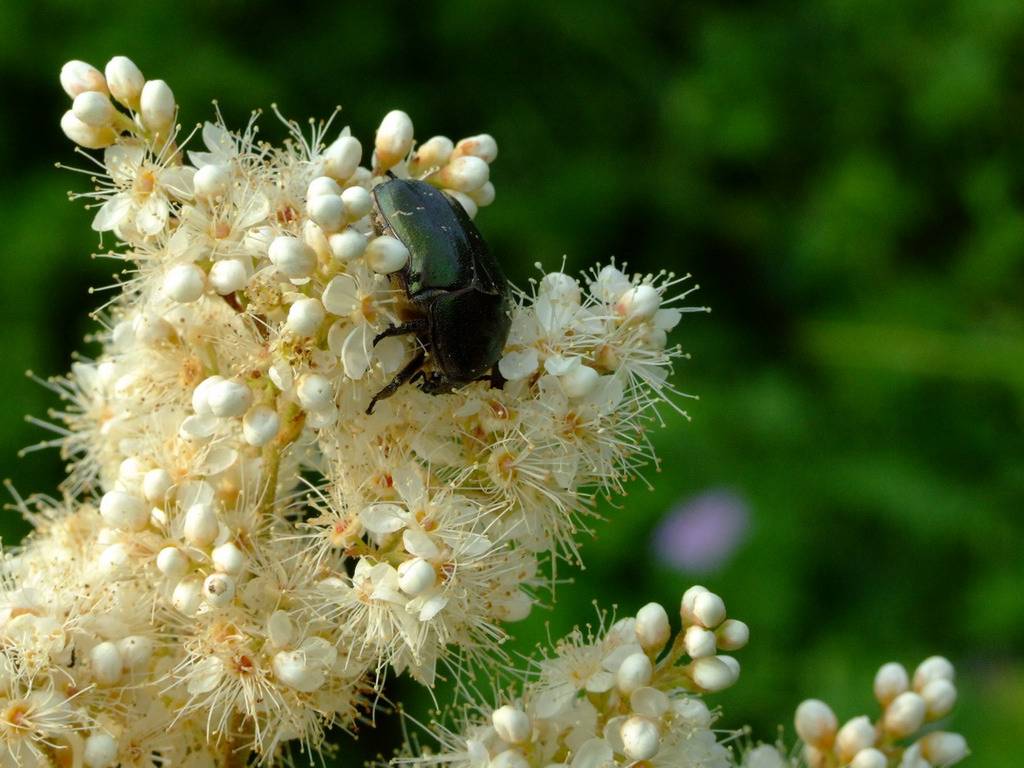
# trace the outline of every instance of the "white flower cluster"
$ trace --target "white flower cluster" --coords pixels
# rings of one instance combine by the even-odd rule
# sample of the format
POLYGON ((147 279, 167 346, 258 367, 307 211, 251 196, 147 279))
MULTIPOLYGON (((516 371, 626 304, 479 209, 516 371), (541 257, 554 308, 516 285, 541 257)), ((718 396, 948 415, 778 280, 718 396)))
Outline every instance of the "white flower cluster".
POLYGON ((834 768, 841 765, 856 768, 940 768, 957 763, 968 754, 966 740, 959 734, 937 730, 922 731, 926 725, 943 719, 951 713, 957 698, 953 665, 943 657, 933 656, 920 663, 911 678, 901 664, 892 662, 882 665, 874 678, 874 694, 882 708, 882 715, 874 722, 866 715, 853 718, 839 728, 836 716, 828 705, 817 699, 806 700, 797 708, 794 726, 804 743, 803 756, 809 768, 834 768))
POLYGON ((722 598, 697 585, 683 595, 680 612, 684 629, 672 640, 668 613, 662 605, 649 602, 632 618, 618 620, 592 637, 577 629, 556 646, 552 655, 542 660, 521 695, 492 709, 481 709, 465 720, 457 734, 444 728, 434 731, 442 751, 405 759, 401 762, 457 768, 611 768, 615 766, 727 768, 735 764, 733 752, 719 741, 711 727, 716 718, 700 696, 732 686, 739 676, 739 663, 730 655, 716 655, 717 650, 736 651, 745 645, 750 634, 745 623, 727 618, 722 598))
MULTIPOLYGON (((290 743, 316 754, 327 730, 373 720, 386 673, 407 673, 430 686, 445 669, 458 677, 468 661, 498 668, 505 623, 523 619, 553 582, 557 559, 574 559, 597 493, 616 494, 640 466, 656 460, 645 435, 661 403, 679 407, 668 375, 681 352, 666 339, 683 314, 681 280, 668 273, 629 275, 613 263, 576 278, 554 271, 508 297, 509 329, 490 376, 436 395, 429 385, 438 365, 431 333, 389 334, 422 310, 408 293, 421 253, 384 225, 375 190, 393 178, 427 182, 471 217, 495 199, 489 171, 498 147, 486 133, 455 142, 438 135, 417 145, 410 117, 397 109, 384 116, 369 154, 347 128, 330 138, 331 120, 304 131, 292 121, 280 147, 258 140, 257 115, 238 133, 217 120, 182 138, 173 91, 120 55, 100 70, 78 60, 64 66, 59 80, 73 101, 60 126, 89 161, 94 189, 74 195, 95 208, 92 228, 115 243, 107 254, 124 268, 102 312, 99 356, 46 383, 65 400, 48 425, 69 467, 62 498, 15 498, 34 532, 0 561, 0 768, 231 767, 279 761, 290 743), (407 382, 378 402, 375 396, 426 358, 423 389, 407 382)), ((778 768, 791 764, 775 746, 761 745, 738 757, 710 730, 714 717, 700 697, 735 684, 740 666, 730 654, 748 642, 747 625, 727 617, 721 597, 695 586, 681 598, 682 630, 672 639, 668 613, 655 602, 592 636, 576 630, 540 662, 522 693, 467 719, 460 733, 440 730, 443 755, 409 756, 405 761, 482 768, 595 768, 619 765, 778 768)), ((901 667, 885 666, 875 687, 886 710, 878 725, 853 720, 841 730, 825 705, 805 702, 796 719, 812 766, 925 768, 952 763, 967 751, 960 736, 933 731, 904 750, 896 743, 950 710, 955 696, 949 662, 932 658, 915 673, 913 692, 901 667)), ((445 345, 471 344, 493 331, 468 324, 445 345)))
MULTIPOLYGON (((665 337, 682 317, 672 275, 629 275, 611 265, 580 279, 550 273, 510 302, 512 330, 496 376, 436 397, 408 384, 367 414, 370 401, 421 349, 423 338, 378 335, 407 318, 411 306, 399 274, 411 260, 407 244, 375 227, 374 188, 392 177, 426 180, 473 214, 495 199, 489 176, 498 146, 485 134, 454 142, 438 135, 417 146, 410 117, 398 110, 385 115, 369 154, 347 128, 328 138, 330 121, 305 134, 293 122, 281 147, 259 141, 255 117, 241 133, 210 122, 186 138, 179 133, 176 101, 166 82, 146 79, 132 60, 117 56, 101 71, 79 60, 65 64, 60 81, 73 102, 60 125, 93 164, 94 189, 77 195, 96 208, 92 228, 117 242, 108 254, 125 268, 100 316, 102 352, 49 384, 66 401, 50 428, 70 468, 62 501, 36 496, 19 504, 36 529, 21 547, 5 554, 0 600, 0 766, 242 765, 251 753, 270 762, 290 740, 315 751, 329 726, 349 727, 371 707, 389 668, 432 685, 440 664, 460 665, 453 652, 491 659, 505 636, 502 625, 529 615, 553 559, 573 555, 596 493, 613 491, 652 454, 643 432, 671 390, 666 378, 679 351, 665 337)), ((694 689, 723 687, 735 677, 734 664, 713 649, 729 646, 739 625, 716 621, 714 605, 694 621, 688 671, 694 689)), ((668 698, 640 693, 628 739, 670 738, 668 698)), ((647 674, 614 669, 622 686, 647 674)))

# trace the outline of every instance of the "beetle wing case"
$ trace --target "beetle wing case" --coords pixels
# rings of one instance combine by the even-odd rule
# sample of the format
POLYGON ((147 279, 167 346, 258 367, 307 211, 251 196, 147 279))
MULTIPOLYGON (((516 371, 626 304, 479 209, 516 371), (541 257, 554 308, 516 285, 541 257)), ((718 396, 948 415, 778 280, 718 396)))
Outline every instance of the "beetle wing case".
POLYGON ((461 206, 438 189, 425 182, 416 180, 393 179, 373 188, 374 198, 385 232, 399 239, 410 251, 410 263, 406 270, 408 293, 412 299, 420 292, 440 289, 453 291, 472 286, 486 293, 506 294, 507 286, 503 273, 474 224, 461 206))

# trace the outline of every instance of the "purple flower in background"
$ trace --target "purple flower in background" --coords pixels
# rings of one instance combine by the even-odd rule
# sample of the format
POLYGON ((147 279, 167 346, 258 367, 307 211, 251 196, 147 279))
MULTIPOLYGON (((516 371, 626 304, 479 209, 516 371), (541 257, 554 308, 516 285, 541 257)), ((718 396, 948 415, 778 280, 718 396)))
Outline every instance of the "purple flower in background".
POLYGON ((747 502, 735 492, 725 489, 713 489, 681 501, 670 510, 655 530, 651 546, 660 562, 681 571, 699 573, 715 570, 729 558, 745 537, 749 527, 750 514, 747 502))

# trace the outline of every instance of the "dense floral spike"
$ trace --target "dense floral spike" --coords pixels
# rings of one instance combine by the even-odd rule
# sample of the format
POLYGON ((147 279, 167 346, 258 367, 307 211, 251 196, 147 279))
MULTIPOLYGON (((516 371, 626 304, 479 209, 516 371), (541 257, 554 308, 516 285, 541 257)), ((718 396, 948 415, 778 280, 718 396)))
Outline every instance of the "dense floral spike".
MULTIPOLYGON (((397 109, 386 114, 369 149, 346 129, 284 121, 290 137, 279 147, 258 140, 257 114, 241 132, 231 132, 219 118, 182 137, 172 88, 118 55, 102 71, 80 60, 64 65, 60 82, 72 101, 60 125, 89 161, 94 188, 74 195, 95 209, 92 224, 124 269, 99 317, 102 352, 47 383, 64 401, 44 424, 69 464, 62 500, 14 497, 35 531, 0 562, 0 767, 229 766, 276 761, 290 743, 315 755, 328 728, 367 720, 389 669, 429 684, 471 661, 496 664, 507 623, 523 619, 552 581, 553 559, 577 556, 596 493, 612 494, 654 455, 645 435, 660 403, 679 408, 669 375, 681 352, 666 339, 686 311, 684 277, 630 274, 613 263, 578 278, 554 271, 515 296, 510 333, 494 377, 437 397, 405 385, 368 415, 367 404, 418 353, 416 338, 378 335, 407 318, 408 298, 391 276, 411 257, 403 242, 374 231, 372 190, 389 177, 424 179, 473 215, 496 199, 490 171, 498 146, 487 133, 455 141, 437 135, 417 146, 412 119, 397 109)), ((541 665, 531 689, 471 725, 477 735, 451 741, 472 766, 608 765, 719 765, 732 759, 710 731, 711 714, 696 696, 733 685, 740 667, 729 653, 747 643, 747 625, 726 617, 721 598, 697 587, 682 600, 683 630, 664 653, 671 634, 667 612, 655 603, 593 638, 574 633, 541 665)), ((901 734, 951 706, 953 694, 940 664, 929 665, 913 701, 895 687, 884 727, 901 734)), ((956 737, 932 733, 914 746, 920 761, 956 753, 956 737)))

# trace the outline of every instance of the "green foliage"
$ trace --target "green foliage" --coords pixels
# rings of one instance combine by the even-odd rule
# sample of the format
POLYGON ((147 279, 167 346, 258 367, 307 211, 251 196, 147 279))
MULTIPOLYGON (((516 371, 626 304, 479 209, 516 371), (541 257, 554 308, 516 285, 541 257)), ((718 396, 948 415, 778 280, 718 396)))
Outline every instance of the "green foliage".
MULTIPOLYGON (((804 696, 821 695, 845 717, 871 710, 870 679, 879 663, 895 658, 912 665, 932 651, 945 653, 962 669, 957 724, 972 745, 976 768, 1016 763, 1009 735, 1024 716, 1024 561, 1022 404, 1024 400, 1024 214, 1020 211, 1024 177, 1024 5, 1016 0, 831 0, 630 4, 471 2, 397 4, 197 3, 112 5, 49 1, 0 4, 0 58, 10 107, 0 127, 5 174, 0 199, 5 236, 0 308, 5 334, 1 457, 22 491, 53 490, 62 472, 52 453, 15 462, 16 449, 41 437, 20 415, 44 413, 51 401, 20 372, 61 373, 88 328, 85 313, 99 303, 83 286, 104 284, 116 265, 86 258, 95 247, 87 214, 63 201, 62 190, 86 181, 52 170, 53 161, 75 162, 56 124, 66 102, 55 77, 64 60, 130 54, 147 74, 171 82, 187 123, 205 119, 216 96, 230 123, 240 124, 250 107, 277 101, 291 116, 326 115, 339 102, 358 136, 368 137, 385 111, 399 105, 413 116, 419 135, 491 132, 498 138, 497 202, 478 223, 516 281, 525 282, 537 260, 576 268, 617 255, 636 268, 694 272, 714 315, 686 317, 678 336, 695 357, 678 375, 682 388, 701 395, 690 424, 674 417, 654 436, 665 468, 612 508, 584 553, 588 568, 560 589, 558 608, 519 627, 517 650, 592 617, 591 598, 634 612, 641 597, 673 604, 694 576, 668 571, 649 554, 650 531, 675 501, 712 486, 732 487, 752 504, 753 531, 727 566, 703 578, 754 630, 740 685, 721 697, 730 727, 749 721, 768 740, 804 696)), ((347 766, 396 742, 394 723, 342 750, 347 766)), ((25 529, 9 515, 1 527, 9 542, 25 529)), ((399 682, 392 695, 413 697, 412 686, 399 682)))

